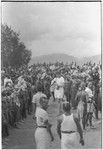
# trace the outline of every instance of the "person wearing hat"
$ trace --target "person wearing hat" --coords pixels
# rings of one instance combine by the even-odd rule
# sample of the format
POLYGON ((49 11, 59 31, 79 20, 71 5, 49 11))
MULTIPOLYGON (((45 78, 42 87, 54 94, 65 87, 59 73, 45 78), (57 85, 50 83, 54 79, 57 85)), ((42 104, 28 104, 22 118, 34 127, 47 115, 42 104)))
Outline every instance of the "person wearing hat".
POLYGON ((64 102, 63 105, 63 109, 64 113, 60 116, 58 118, 57 131, 61 139, 61 149, 72 149, 79 148, 80 146, 79 142, 80 143, 82 144, 80 145, 84 145, 84 142, 82 129, 78 119, 75 115, 71 113, 71 104, 68 102, 64 102), (80 135, 80 139, 79 137, 80 135))

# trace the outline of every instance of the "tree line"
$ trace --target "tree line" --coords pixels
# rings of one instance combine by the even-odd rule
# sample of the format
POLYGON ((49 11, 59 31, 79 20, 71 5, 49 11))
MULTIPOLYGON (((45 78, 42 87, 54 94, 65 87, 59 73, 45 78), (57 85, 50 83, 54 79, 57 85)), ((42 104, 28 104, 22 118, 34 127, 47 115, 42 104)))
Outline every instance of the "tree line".
POLYGON ((24 43, 22 42, 21 42, 20 38, 20 34, 16 32, 10 27, 7 24, 3 25, 2 23, 1 28, 1 65, 2 67, 6 67, 6 68, 10 66, 10 67, 14 68, 18 68, 22 66, 23 65, 27 65, 29 62, 31 58, 31 51, 27 49, 24 43))

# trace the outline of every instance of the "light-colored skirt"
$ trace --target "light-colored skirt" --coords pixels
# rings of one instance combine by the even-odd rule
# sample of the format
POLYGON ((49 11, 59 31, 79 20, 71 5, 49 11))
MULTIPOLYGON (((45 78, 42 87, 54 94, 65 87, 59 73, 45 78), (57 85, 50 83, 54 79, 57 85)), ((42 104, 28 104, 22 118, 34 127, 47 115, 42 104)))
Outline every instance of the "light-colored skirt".
POLYGON ((35 136, 36 146, 37 149, 49 149, 51 144, 51 139, 50 135, 47 130, 46 128, 37 128, 35 132, 35 136))
POLYGON ((77 132, 76 133, 66 134, 62 133, 61 144, 61 149, 76 149, 80 147, 79 140, 80 139, 77 132))

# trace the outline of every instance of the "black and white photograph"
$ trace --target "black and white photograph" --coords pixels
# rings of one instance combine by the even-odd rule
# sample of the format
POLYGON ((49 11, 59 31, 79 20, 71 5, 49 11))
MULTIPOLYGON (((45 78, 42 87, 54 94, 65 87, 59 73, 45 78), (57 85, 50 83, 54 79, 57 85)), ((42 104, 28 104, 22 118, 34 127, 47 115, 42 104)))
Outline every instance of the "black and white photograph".
POLYGON ((79 2, 67 1, 63 2, 59 1, 14 1, 2 1, 1 4, 1 136, 2 140, 1 145, 2 149, 102 149, 102 10, 102 2, 98 1, 90 2, 83 1, 79 2))

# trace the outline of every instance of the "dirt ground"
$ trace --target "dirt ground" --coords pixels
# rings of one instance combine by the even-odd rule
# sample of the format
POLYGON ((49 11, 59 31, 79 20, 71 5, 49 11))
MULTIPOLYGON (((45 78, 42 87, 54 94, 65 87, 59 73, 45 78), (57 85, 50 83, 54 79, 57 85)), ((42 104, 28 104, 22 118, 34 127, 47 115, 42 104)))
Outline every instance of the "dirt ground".
MULTIPOLYGON (((32 120, 32 116, 28 116, 24 123, 21 123, 18 125, 19 129, 12 129, 10 130, 10 134, 8 138, 4 140, 3 141, 3 149, 35 149, 36 147, 34 138, 35 124, 33 118, 32 120)), ((84 134, 85 146, 82 146, 81 149, 101 149, 101 145, 102 143, 101 138, 102 130, 101 123, 101 119, 97 120, 99 121, 94 120, 95 129, 90 129, 88 128, 86 132, 84 134)), ((51 145, 50 149, 60 149, 60 140, 57 134, 56 129, 56 118, 59 112, 58 109, 58 104, 51 101, 50 100, 48 111, 50 120, 49 118, 50 123, 51 121, 52 127, 52 131, 54 136, 54 140, 51 144, 51 145)))

